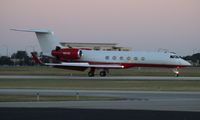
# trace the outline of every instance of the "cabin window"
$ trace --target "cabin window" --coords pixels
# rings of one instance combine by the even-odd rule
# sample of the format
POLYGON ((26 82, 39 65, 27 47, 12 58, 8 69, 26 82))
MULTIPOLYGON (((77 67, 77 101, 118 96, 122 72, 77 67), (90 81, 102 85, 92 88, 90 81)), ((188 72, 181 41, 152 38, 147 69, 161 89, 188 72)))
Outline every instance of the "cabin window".
POLYGON ((105 59, 108 60, 109 60, 109 56, 105 56, 105 59))
POLYGON ((136 57, 134 57, 134 60, 137 61, 139 59, 136 57))
POLYGON ((141 60, 144 61, 146 59, 143 57, 141 57, 141 60))
POLYGON ((113 56, 112 59, 115 60, 118 58, 115 56, 113 56))
POLYGON ((123 60, 124 59, 122 55, 120 58, 120 60, 123 60))
POLYGON ((131 60, 131 57, 127 57, 127 60, 131 60))

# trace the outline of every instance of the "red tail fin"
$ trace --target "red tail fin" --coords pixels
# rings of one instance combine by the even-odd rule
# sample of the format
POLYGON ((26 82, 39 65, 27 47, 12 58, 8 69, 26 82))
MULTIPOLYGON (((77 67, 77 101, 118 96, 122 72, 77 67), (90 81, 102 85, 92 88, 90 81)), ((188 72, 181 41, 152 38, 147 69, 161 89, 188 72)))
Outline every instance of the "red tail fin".
POLYGON ((32 57, 35 63, 38 64, 42 64, 42 63, 39 59, 34 52, 31 52, 32 57))

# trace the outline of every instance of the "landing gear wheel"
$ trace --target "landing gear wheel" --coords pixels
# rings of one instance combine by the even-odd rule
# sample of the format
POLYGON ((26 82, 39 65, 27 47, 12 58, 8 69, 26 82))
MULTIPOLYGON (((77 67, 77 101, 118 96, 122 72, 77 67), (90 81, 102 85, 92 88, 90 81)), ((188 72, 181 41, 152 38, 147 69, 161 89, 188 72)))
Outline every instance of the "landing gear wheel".
POLYGON ((176 77, 179 77, 179 72, 177 68, 172 71, 174 72, 176 77))
POLYGON ((176 74, 176 77, 179 77, 179 74, 176 74))
POLYGON ((100 74, 101 77, 105 77, 106 75, 106 71, 101 71, 100 74))
POLYGON ((90 77, 94 77, 94 72, 88 72, 88 76, 90 77))

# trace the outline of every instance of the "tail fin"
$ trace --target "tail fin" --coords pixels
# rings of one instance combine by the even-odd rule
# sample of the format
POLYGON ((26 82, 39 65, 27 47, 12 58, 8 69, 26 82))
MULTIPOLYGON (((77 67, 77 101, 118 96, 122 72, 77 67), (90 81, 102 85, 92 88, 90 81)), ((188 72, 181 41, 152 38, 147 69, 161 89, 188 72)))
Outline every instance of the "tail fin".
POLYGON ((23 29, 10 29, 15 31, 30 32, 35 32, 39 42, 41 48, 43 53, 43 55, 50 56, 51 56, 51 51, 56 48, 56 46, 62 47, 61 46, 57 40, 55 38, 52 31, 45 29, 31 29, 27 30, 23 29))

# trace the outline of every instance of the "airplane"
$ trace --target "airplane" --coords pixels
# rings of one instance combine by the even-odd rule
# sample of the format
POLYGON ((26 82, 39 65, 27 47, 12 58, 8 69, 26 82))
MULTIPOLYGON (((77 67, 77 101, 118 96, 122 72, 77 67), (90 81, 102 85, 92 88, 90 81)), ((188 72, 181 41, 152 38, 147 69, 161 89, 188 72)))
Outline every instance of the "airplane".
POLYGON ((109 72, 109 69, 125 69, 135 67, 153 67, 172 68, 177 77, 179 76, 179 72, 178 70, 179 68, 188 67, 192 65, 188 62, 179 57, 174 53, 170 52, 154 52, 132 51, 105 51, 101 50, 81 49, 69 47, 65 47, 61 46, 61 45, 57 39, 55 39, 54 34, 51 30, 43 29, 12 29, 10 30, 25 32, 34 32, 36 35, 43 53, 43 55, 58 59, 61 62, 51 63, 42 63, 36 55, 32 53, 33 58, 36 63, 41 64, 48 66, 52 66, 58 68, 76 70, 84 71, 88 69, 89 69, 88 76, 91 77, 95 76, 95 72, 96 70, 100 70, 99 75, 102 77, 106 76, 109 72))

